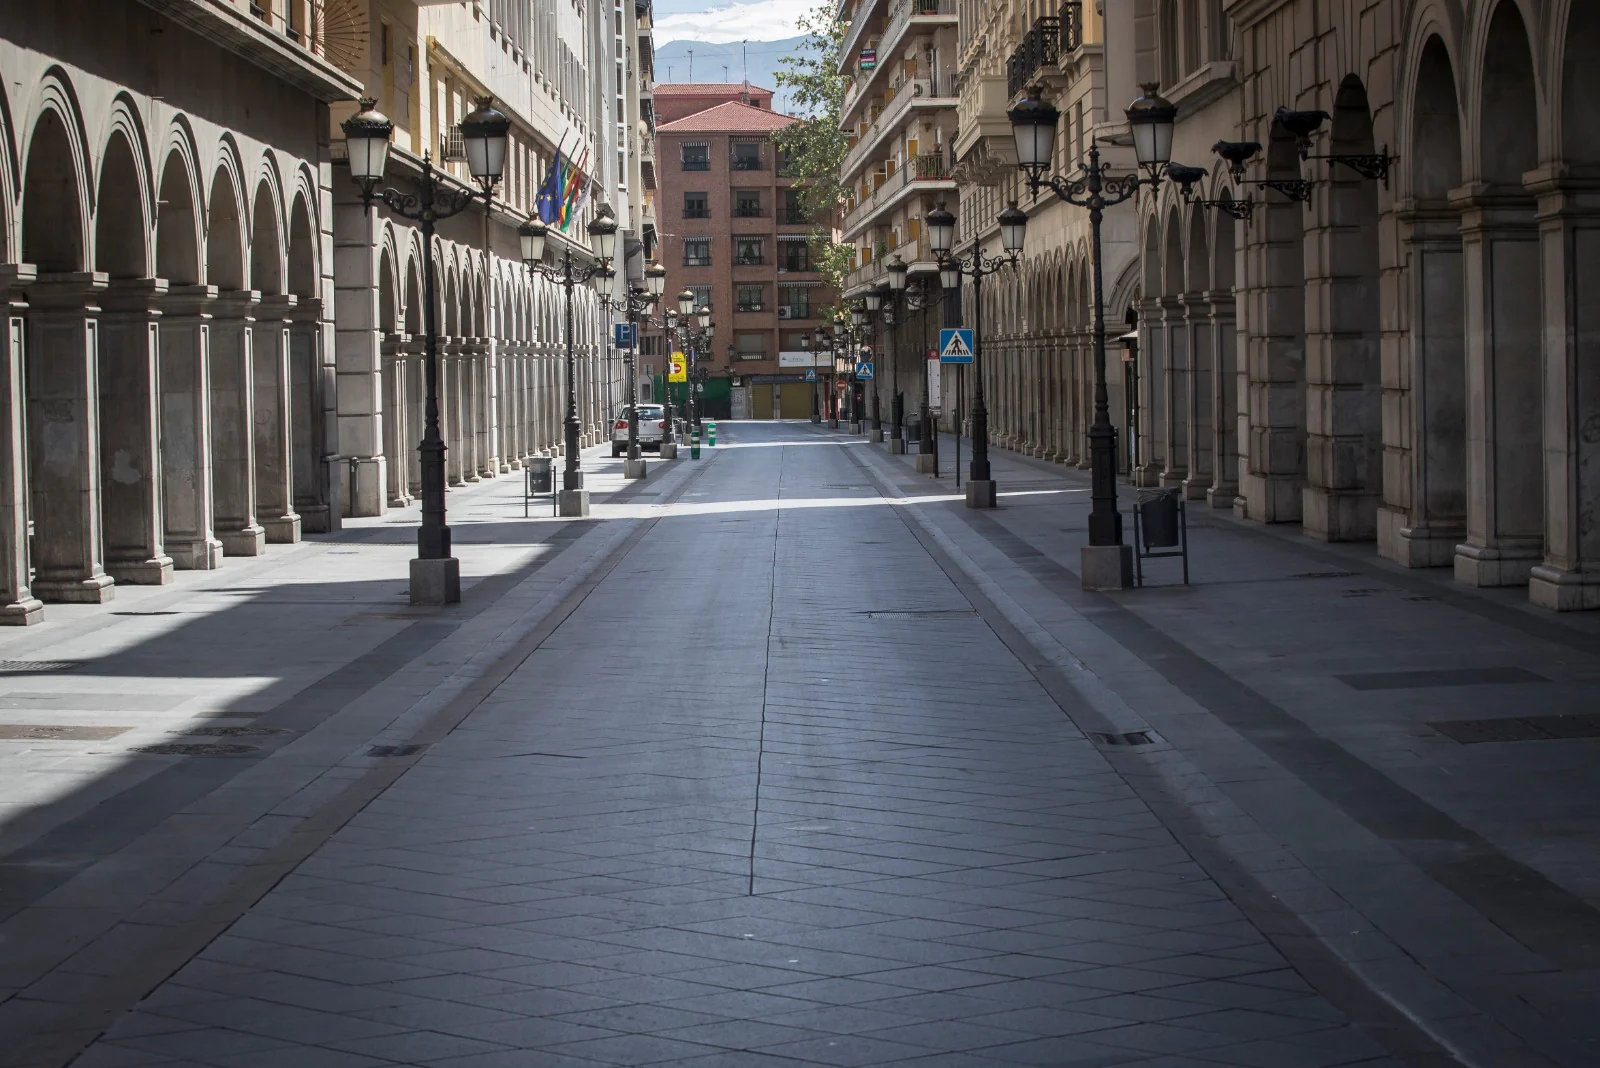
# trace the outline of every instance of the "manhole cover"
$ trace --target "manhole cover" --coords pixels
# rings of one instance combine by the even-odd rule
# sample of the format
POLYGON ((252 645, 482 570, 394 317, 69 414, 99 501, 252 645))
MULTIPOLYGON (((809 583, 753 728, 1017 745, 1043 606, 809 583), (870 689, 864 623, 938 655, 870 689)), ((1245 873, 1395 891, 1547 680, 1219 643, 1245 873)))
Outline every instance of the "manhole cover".
POLYGON ((223 756, 239 755, 258 751, 256 746, 221 743, 161 743, 150 745, 131 747, 129 751, 148 754, 169 755, 223 756))
POLYGON ((61 672, 73 670, 81 666, 82 662, 75 661, 53 660, 27 661, 23 660, 0 660, 0 674, 19 674, 61 672))
POLYGON ((13 740, 69 740, 82 741, 103 740, 115 737, 131 729, 130 727, 110 726, 14 724, 0 724, 0 739, 13 740))
POLYGON ((175 735, 184 736, 227 737, 258 737, 293 733, 287 729, 250 726, 218 726, 214 727, 204 727, 168 732, 175 735))
POLYGON ((400 757, 414 755, 421 752, 427 748, 427 744, 409 744, 400 746, 388 745, 380 745, 372 746, 366 754, 370 757, 400 757))
POLYGON ((1432 722, 1427 725, 1439 733, 1461 744, 1600 738, 1600 714, 1578 714, 1512 718, 1432 722))

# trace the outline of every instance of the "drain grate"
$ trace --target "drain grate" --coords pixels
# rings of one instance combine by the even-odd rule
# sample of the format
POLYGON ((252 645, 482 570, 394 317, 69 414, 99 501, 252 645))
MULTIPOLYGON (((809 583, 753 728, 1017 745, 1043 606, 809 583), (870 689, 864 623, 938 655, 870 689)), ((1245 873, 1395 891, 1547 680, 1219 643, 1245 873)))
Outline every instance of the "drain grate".
POLYGON ((1122 733, 1102 732, 1089 732, 1090 738, 1098 744, 1104 746, 1141 746, 1155 743, 1158 739, 1153 731, 1135 731, 1122 733))
POLYGON ((0 724, 0 740, 40 740, 93 741, 110 739, 128 731, 131 727, 110 726, 10 724, 0 724))
POLYGON ((1439 733, 1461 744, 1547 740, 1591 739, 1600 737, 1600 715, 1592 714, 1430 722, 1426 725, 1439 733))
POLYGON ((256 746, 221 743, 159 743, 150 745, 131 747, 130 752, 161 755, 222 756, 240 755, 259 751, 256 746))
POLYGON ((24 674, 49 673, 70 671, 82 666, 81 661, 47 660, 32 661, 20 660, 0 660, 0 674, 24 674))
POLYGON ((249 726, 217 726, 215 727, 203 727, 167 732, 175 735, 193 737, 259 737, 292 733, 289 729, 249 726))
POLYGON ((408 744, 406 745, 375 745, 368 750, 367 757, 401 757, 415 755, 427 749, 427 744, 408 744))
POLYGON ((1301 579, 1336 579, 1357 577, 1359 573, 1347 571, 1328 571, 1326 572, 1312 572, 1293 574, 1290 578, 1301 579))

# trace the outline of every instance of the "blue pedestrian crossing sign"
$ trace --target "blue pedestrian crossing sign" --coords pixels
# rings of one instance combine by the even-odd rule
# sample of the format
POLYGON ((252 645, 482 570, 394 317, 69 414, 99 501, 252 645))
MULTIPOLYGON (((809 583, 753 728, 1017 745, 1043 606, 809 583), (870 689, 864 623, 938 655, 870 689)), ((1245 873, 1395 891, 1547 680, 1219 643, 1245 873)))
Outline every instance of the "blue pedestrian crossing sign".
POLYGON ((635 336, 635 324, 629 323, 614 323, 614 345, 618 348, 634 348, 635 336))
POLYGON ((805 381, 810 382, 815 382, 817 379, 815 368, 808 368, 805 373, 805 381))
POLYGON ((946 364, 970 364, 974 362, 974 352, 973 333, 970 328, 945 328, 940 331, 940 362, 946 364))
POLYGON ((870 380, 874 378, 874 364, 870 361, 858 361, 855 367, 855 376, 857 380, 870 380))

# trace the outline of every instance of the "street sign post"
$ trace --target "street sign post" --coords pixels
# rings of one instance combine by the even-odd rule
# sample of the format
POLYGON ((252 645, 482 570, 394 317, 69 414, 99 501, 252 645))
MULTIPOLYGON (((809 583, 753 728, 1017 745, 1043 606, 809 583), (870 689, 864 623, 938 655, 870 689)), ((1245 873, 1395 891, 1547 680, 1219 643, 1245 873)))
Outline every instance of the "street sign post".
POLYGON ((859 380, 865 381, 874 379, 874 364, 870 361, 861 361, 856 363, 854 370, 855 377, 859 380))
POLYGON ((940 330, 940 362, 947 364, 972 364, 974 360, 974 350, 973 331, 969 328, 946 328, 940 330))
POLYGON ((687 382, 687 362, 685 356, 682 352, 674 352, 668 363, 668 382, 673 383, 682 383, 687 382))
POLYGON ((817 382, 817 377, 816 372, 814 368, 808 368, 805 373, 805 382, 817 382))
POLYGON ((629 323, 614 323, 614 347, 630 349, 635 346, 635 324, 629 323))

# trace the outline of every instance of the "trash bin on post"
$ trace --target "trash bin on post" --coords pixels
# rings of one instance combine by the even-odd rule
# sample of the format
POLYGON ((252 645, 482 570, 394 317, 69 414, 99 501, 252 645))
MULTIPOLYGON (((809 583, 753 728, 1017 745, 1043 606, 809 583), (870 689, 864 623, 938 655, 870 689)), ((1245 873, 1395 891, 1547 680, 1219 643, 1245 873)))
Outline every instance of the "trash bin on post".
POLYGON ((1142 559, 1182 557, 1183 584, 1188 586, 1187 534, 1185 501, 1177 488, 1140 493, 1134 508, 1135 585, 1143 586, 1142 559))
POLYGON ((531 457, 525 460, 525 492, 524 496, 525 518, 529 515, 529 502, 533 497, 547 493, 551 495, 554 510, 556 500, 554 482, 553 457, 531 457))

